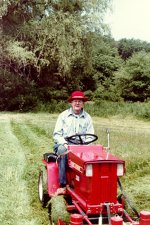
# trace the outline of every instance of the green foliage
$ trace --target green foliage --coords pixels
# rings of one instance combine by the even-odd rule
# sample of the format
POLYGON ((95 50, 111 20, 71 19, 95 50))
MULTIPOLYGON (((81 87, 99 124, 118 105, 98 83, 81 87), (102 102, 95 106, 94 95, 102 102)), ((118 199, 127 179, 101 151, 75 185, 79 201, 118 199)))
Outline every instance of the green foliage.
POLYGON ((124 66, 117 74, 117 78, 121 79, 120 80, 119 86, 122 91, 122 96, 125 100, 136 101, 145 101, 145 100, 150 98, 150 72, 149 74, 150 68, 150 64, 149 66, 150 58, 150 53, 147 53, 143 51, 143 52, 136 53, 128 60, 124 66))
POLYGON ((113 40, 108 37, 103 37, 96 35, 93 39, 93 54, 92 58, 94 70, 93 73, 93 78, 95 82, 96 89, 94 93, 94 97, 97 99, 102 99, 116 101, 120 100, 120 93, 116 88, 116 86, 114 76, 114 72, 118 70, 121 66, 122 65, 122 61, 118 55, 114 40, 113 40))
POLYGON ((49 85, 46 89, 46 87, 42 88, 39 88, 39 91, 38 96, 41 101, 49 103, 48 102, 54 101, 52 100, 57 101, 66 100, 68 98, 68 94, 65 87, 60 90, 62 91, 58 90, 53 89, 55 88, 50 88, 49 85))
POLYGON ((49 17, 43 19, 40 23, 38 22, 36 26, 37 26, 38 43, 36 52, 38 51, 39 66, 44 66, 40 64, 42 59, 42 62, 45 58, 49 63, 50 66, 53 61, 53 59, 55 59, 55 63, 57 63, 58 68, 58 72, 63 75, 70 75, 70 69, 73 63, 77 58, 82 56, 82 46, 81 42, 82 38, 82 31, 79 22, 76 17, 68 13, 65 14, 61 12, 58 12, 57 14, 49 16, 49 17), (41 30, 43 30, 42 34, 41 30))
POLYGON ((9 0, 2 0, 0 4, 0 16, 2 16, 6 14, 7 13, 7 9, 10 2, 9 0))
POLYGON ((7 57, 16 62, 17 60, 18 66, 23 65, 24 67, 28 65, 28 64, 32 64, 36 63, 36 58, 35 54, 31 51, 28 50, 27 47, 23 47, 24 44, 25 46, 25 43, 16 41, 15 42, 11 42, 11 40, 7 45, 6 49, 7 57))
POLYGON ((99 100, 94 101, 96 102, 90 102, 85 105, 87 111, 93 116, 106 117, 115 116, 119 116, 122 118, 128 117, 129 116, 140 119, 150 120, 150 101, 142 103, 140 102, 130 103, 132 102, 115 102, 99 100))
POLYGON ((122 62, 120 58, 119 57, 115 44, 114 40, 113 40, 108 37, 103 37, 99 35, 93 37, 92 44, 93 44, 92 53, 92 60, 94 69, 103 74, 105 80, 105 77, 111 77, 114 71, 118 70, 118 69, 121 65, 122 62))
POLYGON ((111 0, 94 0, 96 1, 86 0, 88 1, 83 1, 83 16, 86 27, 87 25, 87 30, 90 31, 98 32, 100 34, 107 34, 108 32, 108 28, 106 24, 105 25, 103 19, 105 14, 107 10, 111 8, 111 0))
MULTIPOLYGON (((6 15, 2 17, 3 29, 3 33, 8 35, 10 40, 9 45, 7 48, 11 54, 8 55, 9 60, 13 60, 17 58, 21 63, 25 59, 32 59, 30 63, 37 71, 37 75, 40 74, 43 69, 51 67, 55 61, 56 68, 55 72, 59 73, 62 77, 70 76, 71 69, 75 61, 76 61, 85 57, 87 46, 84 46, 86 38, 86 32, 91 29, 96 29, 95 19, 89 19, 97 13, 96 17, 101 19, 109 4, 110 0, 92 2, 90 1, 82 1, 80 2, 76 0, 70 1, 63 0, 57 1, 47 1, 41 0, 35 3, 35 1, 23 1, 19 0, 17 1, 11 1, 7 2, 7 6, 6 15), (16 41, 11 40, 13 36, 16 41), (22 47, 22 42, 24 46, 22 47)), ((99 25, 100 29, 102 28, 102 21, 99 25)), ((26 64, 22 66, 26 67, 26 64)))
POLYGON ((123 100, 123 98, 121 98, 121 93, 120 91, 116 86, 115 82, 111 82, 110 78, 109 81, 107 78, 107 81, 103 87, 103 85, 99 85, 97 89, 95 90, 93 94, 93 98, 97 101, 106 100, 114 102, 118 102, 123 100))
POLYGON ((24 77, 20 77, 19 75, 15 75, 6 71, 0 70, 0 108, 1 112, 3 110, 16 111, 14 110, 24 111, 33 109, 37 104, 37 100, 35 92, 35 84, 31 82, 26 80, 24 77))
POLYGON ((66 101, 59 101, 59 102, 55 100, 51 100, 51 102, 45 104, 44 102, 40 101, 38 103, 34 109, 33 111, 36 112, 43 112, 56 113, 60 113, 66 109, 68 108, 68 103, 67 105, 66 101))
MULTIPOLYGON (((93 116, 103 117, 108 118, 112 116, 117 116, 121 118, 131 117, 139 119, 143 119, 149 121, 150 121, 150 101, 144 102, 134 102, 136 103, 128 102, 122 102, 124 101, 117 102, 98 100, 92 101, 92 92, 87 90, 86 95, 87 96, 88 96, 91 101, 87 102, 85 105, 85 109, 93 116)), ((37 112, 42 111, 40 112, 59 113, 71 106, 70 105, 67 101, 58 101, 54 100, 49 103, 45 104, 46 103, 38 102, 40 103, 35 109, 37 112)))
POLYGON ((11 85, 4 84, 5 79, 1 79, 1 87, 9 86, 9 91, 4 90, 4 93, 13 94, 14 98, 9 98, 13 103, 8 102, 8 96, 6 102, 1 99, 0 110, 24 110, 36 108, 45 108, 45 104, 57 100, 61 101, 66 99, 69 93, 75 90, 92 91, 94 100, 99 100, 120 101, 124 100, 135 101, 144 101, 149 98, 150 87, 149 86, 149 68, 148 64, 150 47, 149 43, 143 42, 139 40, 129 39, 131 40, 123 39, 117 42, 107 35, 108 31, 103 21, 104 15, 107 9, 111 7, 111 0, 82 1, 74 0, 61 0, 57 1, 53 0, 24 1, 20 0, 8 0, 0 6, 2 14, 0 22, 2 38, 0 40, 0 59, 1 67, 6 73, 16 77, 13 79, 14 85, 12 85, 12 78, 10 78, 11 85), (22 91, 18 90, 17 78, 22 87, 22 91), (142 56, 134 56, 143 49, 146 53, 138 53, 142 56))
MULTIPOLYGON (((80 1, 74 0, 70 1, 62 0, 58 1, 40 0, 36 2, 34 1, 23 1, 19 0, 15 1, 11 0, 6 2, 6 10, 2 17, 2 38, 1 42, 2 46, 0 59, 3 69, 7 72, 23 77, 22 81, 27 79, 27 83, 32 82, 36 84, 39 105, 41 101, 47 101, 62 96, 62 100, 65 95, 62 95, 62 91, 65 86, 65 93, 70 92, 76 89, 95 90, 95 81, 92 72, 93 68, 92 61, 92 49, 91 32, 95 31, 100 34, 104 31, 103 16, 109 6, 110 0, 100 1, 80 1), (60 94, 57 94, 57 90, 61 90, 60 94), (56 91, 56 96, 53 95, 56 91)), ((14 97, 12 107, 3 107, 2 109, 14 110, 18 107, 19 110, 24 105, 31 100, 31 108, 34 107, 33 102, 36 102, 35 94, 31 91, 33 96, 33 101, 31 99, 31 94, 30 97, 22 96, 25 94, 19 93, 18 99, 14 97)))
POLYGON ((124 38, 124 39, 119 40, 117 44, 117 46, 119 54, 123 60, 126 60, 132 56, 134 52, 135 53, 143 50, 146 52, 150 52, 150 43, 148 43, 144 41, 132 39, 128 39, 124 38))
POLYGON ((54 10, 58 11, 62 10, 64 12, 72 12, 70 13, 79 12, 81 9, 82 11, 82 3, 83 5, 82 1, 74 0, 65 0, 67 1, 62 0, 58 1, 54 0, 50 1, 47 1, 47 4, 51 3, 51 5, 53 9, 54 10))

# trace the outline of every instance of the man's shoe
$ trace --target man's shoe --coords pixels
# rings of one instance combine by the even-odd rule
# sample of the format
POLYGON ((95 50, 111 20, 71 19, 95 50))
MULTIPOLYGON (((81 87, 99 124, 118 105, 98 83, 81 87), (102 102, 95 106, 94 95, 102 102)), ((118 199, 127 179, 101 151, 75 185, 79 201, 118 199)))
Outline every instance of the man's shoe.
POLYGON ((56 192, 55 193, 56 197, 58 195, 65 195, 66 193, 66 187, 62 187, 64 188, 58 188, 56 192))

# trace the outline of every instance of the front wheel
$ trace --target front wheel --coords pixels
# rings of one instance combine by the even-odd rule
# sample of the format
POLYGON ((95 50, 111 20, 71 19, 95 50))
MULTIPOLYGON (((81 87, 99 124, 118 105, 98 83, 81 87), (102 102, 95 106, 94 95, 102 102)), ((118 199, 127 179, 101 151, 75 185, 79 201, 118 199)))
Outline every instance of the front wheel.
POLYGON ((45 168, 39 172, 38 187, 38 191, 39 199, 42 204, 43 207, 47 207, 46 206, 50 198, 48 194, 48 192, 47 187, 48 189, 47 180, 47 172, 45 168))
POLYGON ((49 206, 49 219, 51 224, 53 225, 57 225, 59 219, 65 223, 65 224, 69 224, 70 220, 70 215, 68 211, 67 212, 66 203, 67 205, 65 198, 64 200, 64 196, 60 196, 62 195, 58 196, 55 196, 51 198, 49 206))

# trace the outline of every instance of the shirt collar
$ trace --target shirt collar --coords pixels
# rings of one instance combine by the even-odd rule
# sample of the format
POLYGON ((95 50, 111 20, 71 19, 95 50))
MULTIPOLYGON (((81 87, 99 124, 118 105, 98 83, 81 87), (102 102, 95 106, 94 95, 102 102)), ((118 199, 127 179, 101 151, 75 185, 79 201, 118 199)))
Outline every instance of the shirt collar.
MULTIPOLYGON (((71 106, 68 111, 68 116, 70 116, 71 115, 76 116, 76 115, 73 111, 71 106)), ((79 116, 80 117, 85 117, 85 112, 83 108, 79 116)))

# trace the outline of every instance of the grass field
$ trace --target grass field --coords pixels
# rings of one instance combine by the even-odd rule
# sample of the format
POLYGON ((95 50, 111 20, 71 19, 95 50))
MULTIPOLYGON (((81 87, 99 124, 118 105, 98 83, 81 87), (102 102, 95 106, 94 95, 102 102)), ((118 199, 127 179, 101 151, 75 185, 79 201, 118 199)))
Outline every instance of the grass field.
MULTIPOLYGON (((56 114, 40 113, 35 114, 33 113, 22 114, 12 113, 0 113, 0 185, 0 191, 1 195, 0 202, 0 224, 5 225, 45 225, 49 224, 47 210, 42 208, 38 200, 37 184, 38 178, 38 172, 41 165, 41 161, 43 153, 52 151, 53 142, 52 135, 57 116, 56 114)), ((125 176, 122 180, 123 185, 126 192, 133 202, 138 211, 145 210, 150 210, 150 122, 146 122, 132 118, 120 118, 116 117, 105 118, 93 117, 95 132, 99 138, 99 143, 107 145, 107 141, 105 131, 106 128, 110 128, 110 140, 112 153, 119 155, 122 159, 126 160, 127 172, 125 176)))

